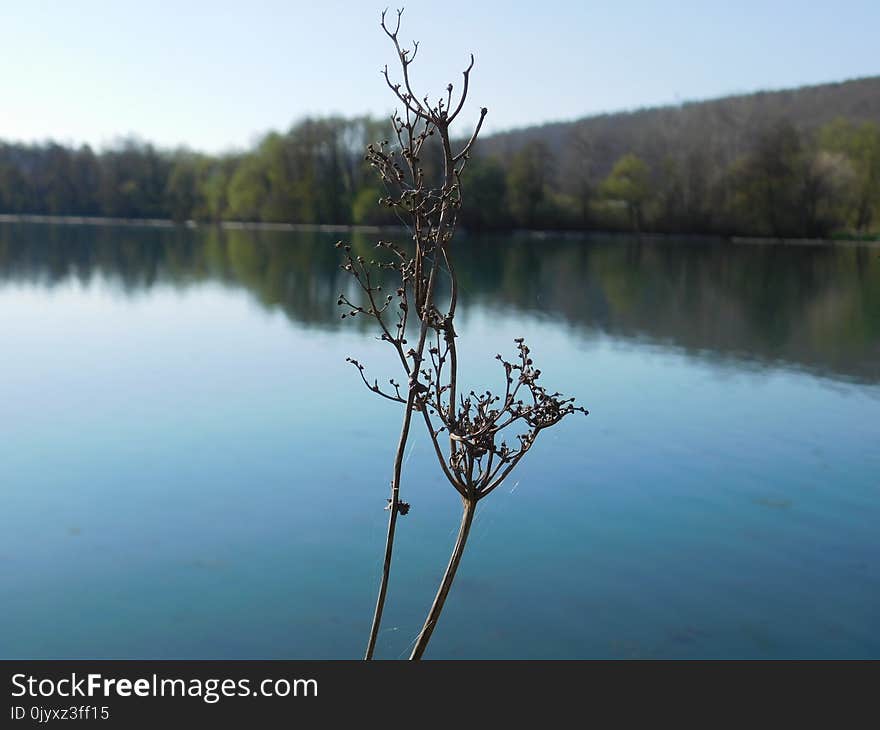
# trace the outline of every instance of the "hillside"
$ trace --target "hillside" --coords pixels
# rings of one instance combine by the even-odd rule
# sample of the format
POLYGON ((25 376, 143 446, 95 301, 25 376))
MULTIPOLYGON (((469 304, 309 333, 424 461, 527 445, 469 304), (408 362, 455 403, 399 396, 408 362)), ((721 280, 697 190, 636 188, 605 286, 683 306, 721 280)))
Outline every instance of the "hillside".
POLYGON ((551 123, 499 133, 480 139, 480 153, 507 160, 528 142, 539 141, 546 145, 557 161, 566 159, 571 147, 589 145, 591 176, 599 180, 608 175, 617 159, 628 153, 634 153, 653 168, 659 167, 667 157, 682 159, 697 148, 703 149, 718 167, 725 167, 750 151, 758 132, 782 120, 789 120, 802 132, 812 132, 838 118, 844 118, 853 123, 870 121, 880 123, 880 75, 852 80, 778 91, 766 91, 695 102, 587 117, 576 121, 551 123))

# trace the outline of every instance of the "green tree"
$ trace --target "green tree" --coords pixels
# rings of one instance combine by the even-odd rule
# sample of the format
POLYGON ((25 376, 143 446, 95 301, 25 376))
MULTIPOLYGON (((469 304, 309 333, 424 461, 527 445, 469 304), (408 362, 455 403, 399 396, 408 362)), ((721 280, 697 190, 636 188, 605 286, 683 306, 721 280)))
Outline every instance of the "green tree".
POLYGON ((505 173, 499 162, 493 158, 482 158, 476 157, 468 163, 467 185, 460 214, 461 223, 466 228, 474 230, 482 230, 503 227, 510 224, 510 215, 507 208, 507 182, 505 173))
POLYGON ((352 205, 352 212, 353 222, 359 225, 393 225, 401 223, 393 209, 380 204, 380 200, 385 196, 382 190, 376 186, 365 186, 357 194, 352 205))
POLYGON ((647 164, 637 156, 631 153, 623 156, 615 164, 611 172, 602 184, 601 190, 604 196, 608 199, 622 202, 626 205, 631 224, 636 231, 640 231, 643 226, 643 213, 645 205, 649 199, 651 194, 650 174, 647 164))
POLYGON ((546 145, 539 141, 532 141, 524 145, 512 158, 507 175, 507 184, 509 208, 515 223, 522 228, 536 228, 539 223, 539 214, 546 195, 547 180, 551 163, 550 154, 546 145))
POLYGON ((874 122, 866 122, 860 125, 856 125, 845 119, 840 118, 823 127, 820 133, 820 144, 825 150, 845 156, 851 164, 853 173, 851 194, 846 218, 848 223, 861 232, 867 231, 880 215, 880 125, 874 122))
POLYGON ((181 150, 176 154, 171 168, 166 187, 166 194, 167 204, 172 220, 180 223, 197 217, 197 210, 204 209, 204 201, 201 197, 201 191, 200 178, 203 167, 203 163, 199 156, 181 150))
POLYGON ((96 216, 101 214, 99 201, 100 179, 100 159, 87 144, 74 151, 71 161, 71 172, 73 188, 73 203, 71 212, 80 215, 96 216))
POLYGON ((151 145, 129 139, 101 154, 99 194, 100 206, 103 215, 130 218, 159 218, 168 217, 165 199, 168 173, 171 167, 170 158, 162 155, 151 145))
POLYGON ((738 163, 733 170, 737 216, 748 232, 778 236, 800 234, 801 199, 804 174, 804 158, 802 140, 796 128, 789 121, 781 121, 762 132, 759 136, 752 152, 738 163))
POLYGON ((217 221, 228 217, 228 201, 230 181, 239 162, 239 157, 230 155, 211 162, 205 175, 199 182, 200 190, 200 197, 204 202, 204 219, 217 221))
POLYGON ((17 214, 32 212, 29 205, 31 196, 30 186, 29 182, 21 170, 16 149, 7 145, 1 145, 0 150, 0 212, 6 213, 17 214))
POLYGON ((228 191, 228 203, 225 217, 232 220, 253 221, 260 220, 261 211, 269 190, 269 184, 263 160, 258 155, 248 155, 243 157, 235 169, 229 182, 228 191))

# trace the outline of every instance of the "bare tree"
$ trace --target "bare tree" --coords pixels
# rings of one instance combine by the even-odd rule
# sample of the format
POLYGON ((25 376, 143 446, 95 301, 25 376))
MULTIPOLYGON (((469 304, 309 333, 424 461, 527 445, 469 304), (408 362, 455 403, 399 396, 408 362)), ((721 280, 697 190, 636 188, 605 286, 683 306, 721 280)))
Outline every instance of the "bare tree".
POLYGON ((418 42, 406 49, 399 44, 401 9, 392 30, 383 11, 381 26, 396 50, 402 79, 394 82, 386 66, 382 74, 402 108, 391 117, 396 143, 384 142, 367 147, 367 159, 385 183, 387 194, 379 203, 395 210, 407 227, 414 245, 405 248, 380 240, 377 261, 353 255, 350 246, 338 243, 345 253, 344 269, 352 274, 362 294, 357 302, 343 292, 338 299, 347 316, 367 316, 376 320, 382 340, 392 344, 407 380, 403 385, 392 378, 385 389, 367 377, 364 365, 349 357, 368 389, 386 399, 404 406, 403 422, 393 465, 388 526, 382 576, 365 658, 372 659, 387 594, 397 517, 408 513, 409 505, 400 499, 403 460, 414 414, 423 420, 441 471, 462 500, 463 514, 457 540, 436 596, 410 657, 420 659, 436 625, 464 551, 477 503, 499 486, 534 443, 539 433, 573 411, 587 412, 559 394, 538 385, 539 374, 522 339, 517 340, 518 357, 509 362, 498 355, 504 378, 504 396, 487 391, 460 393, 454 321, 459 292, 450 249, 462 200, 462 174, 487 112, 484 107, 469 140, 454 150, 449 128, 464 108, 474 59, 472 54, 456 102, 453 98, 454 86, 449 84, 444 95, 434 101, 413 91, 409 71, 418 51, 418 42), (419 160, 430 139, 439 140, 444 165, 439 180, 432 186, 419 160), (444 273, 450 284, 441 304, 438 300, 437 280, 444 273), (394 278, 393 293, 385 293, 381 281, 394 278), (504 434, 516 431, 509 446, 504 434))

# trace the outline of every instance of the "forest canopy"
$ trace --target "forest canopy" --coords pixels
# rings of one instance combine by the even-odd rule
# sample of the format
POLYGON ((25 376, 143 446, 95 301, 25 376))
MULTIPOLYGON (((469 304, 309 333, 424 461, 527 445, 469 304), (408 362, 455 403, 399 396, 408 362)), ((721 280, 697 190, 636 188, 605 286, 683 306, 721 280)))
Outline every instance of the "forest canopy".
MULTIPOLYGON (((786 237, 876 236, 880 231, 880 77, 597 117, 493 135, 480 142, 472 158, 461 223, 469 229, 533 229, 616 230, 786 237)), ((398 223, 394 212, 378 204, 387 193, 378 186, 363 156, 366 145, 389 136, 387 119, 329 117, 300 119, 286 131, 268 133, 249 151, 214 155, 184 149, 164 150, 131 138, 102 150, 56 144, 0 143, 0 214, 89 216, 207 222, 227 221, 381 225, 398 223)), ((428 175, 438 174, 441 164, 437 150, 427 149, 421 161, 428 175)))

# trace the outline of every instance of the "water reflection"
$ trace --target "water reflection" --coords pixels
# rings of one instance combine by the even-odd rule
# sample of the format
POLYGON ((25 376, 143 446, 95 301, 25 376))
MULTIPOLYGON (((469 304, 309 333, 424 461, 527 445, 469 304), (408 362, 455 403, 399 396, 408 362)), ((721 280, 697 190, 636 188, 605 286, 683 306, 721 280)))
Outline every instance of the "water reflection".
MULTIPOLYGON (((880 382, 880 256, 877 249, 852 246, 735 245, 716 242, 647 241, 623 238, 539 238, 517 235, 502 237, 463 237, 457 251, 463 299, 479 306, 535 313, 563 321, 584 336, 601 334, 682 348, 699 356, 743 358, 760 365, 781 363, 831 377, 870 383, 880 382)), ((209 281, 246 289, 267 308, 280 308, 295 322, 318 327, 337 327, 336 294, 349 283, 338 268, 338 253, 332 245, 340 234, 251 230, 68 226, 0 223, 0 284, 21 283, 50 286, 76 279, 86 284, 97 277, 117 283, 127 293, 161 285, 183 287, 209 281)), ((352 236, 355 247, 367 252, 376 237, 359 233, 352 236)))
MULTIPOLYGON (((593 413, 543 439, 514 481, 482 508, 432 656, 487 658, 681 657, 696 658, 876 658, 880 653, 875 625, 880 594, 878 389, 874 384, 820 387, 816 379, 786 370, 742 371, 777 361, 844 379, 877 382, 878 266, 877 250, 513 237, 461 239, 462 337, 469 386, 497 382, 492 352, 526 332, 553 386, 582 397, 593 413), (724 368, 699 359, 724 357, 724 368)), ((0 225, 0 291, 5 359, 0 380, 0 458, 5 520, 0 535, 0 657, 347 658, 359 655, 372 613, 386 525, 385 499, 400 410, 365 393, 343 358, 353 352, 381 370, 384 347, 337 318, 336 294, 346 283, 330 233, 0 225)), ((404 527, 380 656, 399 657, 418 631, 446 561, 460 504, 444 485, 423 432, 406 457, 406 490, 413 507, 404 527)), ((373 237, 357 236, 355 243, 366 252, 373 237)))

